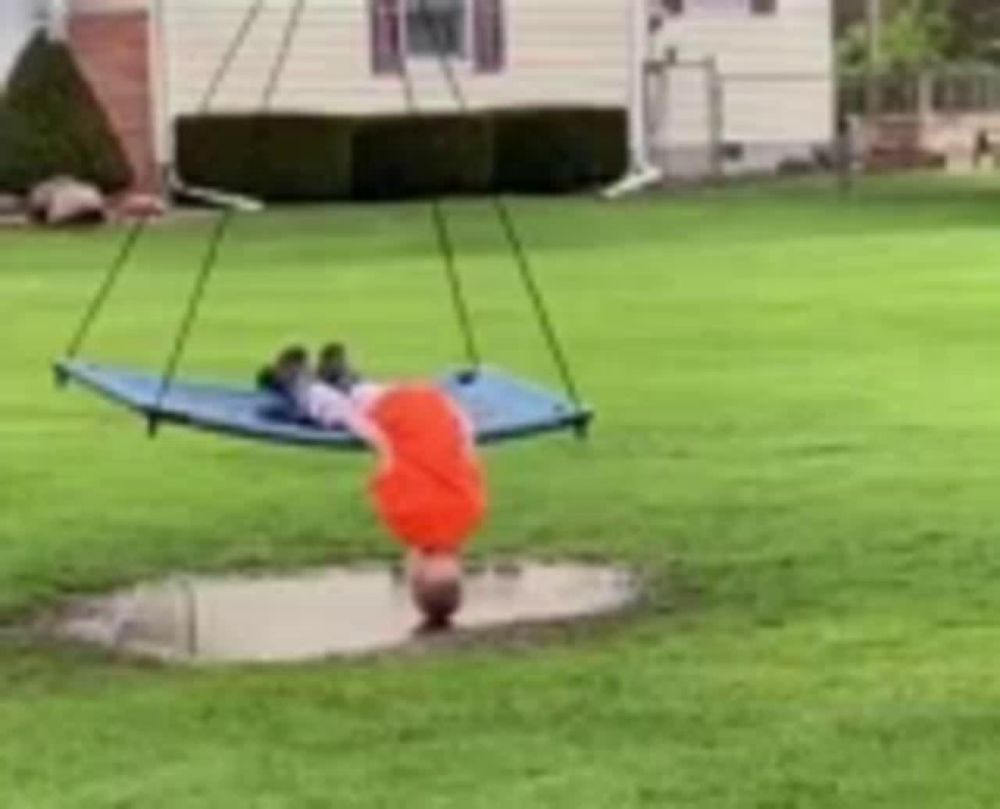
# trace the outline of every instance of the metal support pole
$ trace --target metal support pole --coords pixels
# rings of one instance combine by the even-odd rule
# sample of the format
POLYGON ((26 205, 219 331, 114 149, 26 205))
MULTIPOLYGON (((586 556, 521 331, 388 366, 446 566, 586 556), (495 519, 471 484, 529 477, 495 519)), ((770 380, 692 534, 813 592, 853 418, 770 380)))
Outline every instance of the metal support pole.
POLYGON ((706 57, 705 62, 705 69, 707 85, 707 95, 709 107, 709 166, 710 176, 713 181, 723 180, 723 152, 725 137, 724 100, 724 89, 723 80, 716 57, 706 57))
POLYGON ((879 72, 881 68, 882 56, 882 0, 867 0, 868 56, 867 61, 867 96, 866 101, 868 118, 870 124, 874 123, 880 111, 879 72))

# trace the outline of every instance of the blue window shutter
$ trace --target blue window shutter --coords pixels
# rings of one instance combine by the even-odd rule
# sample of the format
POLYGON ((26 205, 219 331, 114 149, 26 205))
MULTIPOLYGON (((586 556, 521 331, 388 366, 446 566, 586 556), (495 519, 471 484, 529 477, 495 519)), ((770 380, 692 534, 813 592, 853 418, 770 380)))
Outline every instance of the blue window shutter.
POLYGON ((371 39, 371 56, 373 73, 377 75, 398 74, 402 72, 403 65, 402 40, 402 25, 400 7, 400 0, 369 0, 371 39))
POLYGON ((507 62, 506 21, 504 11, 504 0, 472 0, 472 22, 473 58, 476 71, 482 73, 497 73, 503 70, 507 62))

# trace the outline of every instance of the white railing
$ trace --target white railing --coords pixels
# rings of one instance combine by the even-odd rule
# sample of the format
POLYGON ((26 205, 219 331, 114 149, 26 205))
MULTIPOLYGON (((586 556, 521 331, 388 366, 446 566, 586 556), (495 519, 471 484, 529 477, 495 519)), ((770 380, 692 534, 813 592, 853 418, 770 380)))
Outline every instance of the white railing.
POLYGON ((847 73, 840 76, 840 108, 845 114, 861 114, 872 111, 869 107, 869 94, 873 94, 875 111, 882 114, 954 114, 1000 112, 1000 67, 942 66, 921 71, 895 72, 873 77, 860 73, 847 73))

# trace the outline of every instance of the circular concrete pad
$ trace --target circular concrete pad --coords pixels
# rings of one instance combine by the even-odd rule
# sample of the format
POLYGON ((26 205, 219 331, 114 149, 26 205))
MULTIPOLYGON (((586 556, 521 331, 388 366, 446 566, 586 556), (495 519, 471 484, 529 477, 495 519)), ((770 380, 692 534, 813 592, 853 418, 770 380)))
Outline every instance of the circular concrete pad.
MULTIPOLYGON (((42 622, 48 634, 140 656, 180 662, 278 662, 363 654, 402 647, 414 641, 420 621, 400 573, 384 567, 329 568, 271 577, 187 577, 138 587, 106 596, 80 599, 42 622)), ((566 564, 511 564, 474 570, 466 577, 463 606, 455 622, 459 631, 566 620, 617 611, 632 603, 638 593, 634 576, 620 568, 570 563, 566 564)))

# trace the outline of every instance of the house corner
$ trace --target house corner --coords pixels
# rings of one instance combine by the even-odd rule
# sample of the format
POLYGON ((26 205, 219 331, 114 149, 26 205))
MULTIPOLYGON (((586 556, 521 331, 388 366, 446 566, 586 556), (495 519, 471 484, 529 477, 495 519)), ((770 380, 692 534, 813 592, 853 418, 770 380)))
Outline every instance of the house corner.
POLYGON ((147 4, 141 0, 78 0, 70 6, 65 28, 67 39, 83 73, 106 112, 113 130, 121 142, 134 173, 134 190, 154 193, 162 191, 162 179, 156 154, 155 105, 151 63, 150 22, 147 4))

